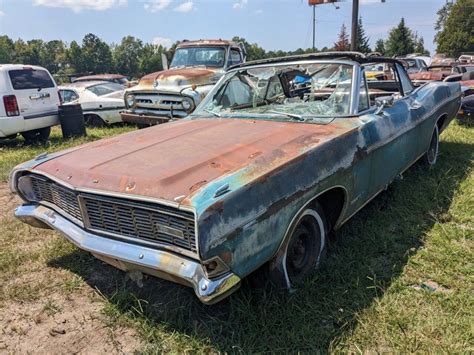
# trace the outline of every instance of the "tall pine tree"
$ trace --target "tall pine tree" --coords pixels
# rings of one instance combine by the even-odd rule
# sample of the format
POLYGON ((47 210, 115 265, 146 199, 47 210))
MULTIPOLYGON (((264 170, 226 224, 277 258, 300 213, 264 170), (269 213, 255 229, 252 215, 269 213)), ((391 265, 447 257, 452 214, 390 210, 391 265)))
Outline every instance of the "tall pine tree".
POLYGON ((350 49, 349 34, 348 36, 347 29, 344 23, 342 24, 341 30, 338 37, 338 41, 334 43, 334 50, 337 51, 346 51, 350 49))
POLYGON ((385 45, 386 52, 385 54, 389 56, 402 55, 410 54, 414 52, 414 47, 413 34, 411 30, 406 26, 404 18, 402 18, 398 26, 392 29, 389 33, 389 37, 385 45))
POLYGON ((364 29, 363 26, 362 18, 359 18, 358 24, 357 45, 357 51, 361 52, 362 53, 367 53, 371 52, 371 49, 369 43, 369 39, 366 34, 364 29))

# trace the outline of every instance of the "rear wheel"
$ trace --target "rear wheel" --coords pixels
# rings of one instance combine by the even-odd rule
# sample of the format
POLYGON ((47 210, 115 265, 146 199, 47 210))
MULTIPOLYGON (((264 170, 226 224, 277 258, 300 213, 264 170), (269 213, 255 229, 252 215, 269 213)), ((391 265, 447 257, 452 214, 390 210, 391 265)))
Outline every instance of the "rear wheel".
POLYGON ((439 152, 439 130, 437 125, 435 125, 428 149, 425 154, 423 159, 426 165, 430 166, 430 167, 435 165, 437 161, 437 159, 439 152))
POLYGON ((90 115, 86 116, 86 124, 92 127, 98 128, 102 128, 106 125, 104 121, 99 116, 95 115, 90 115))
POLYGON ((22 132, 21 134, 25 140, 27 144, 41 143, 45 143, 48 139, 50 135, 51 129, 51 127, 44 127, 44 128, 28 131, 22 132))
POLYGON ((299 286, 318 269, 325 258, 327 247, 327 223, 322 210, 318 203, 305 209, 299 216, 291 232, 291 235, 275 260, 270 266, 270 278, 274 284, 281 288, 292 289, 299 286))

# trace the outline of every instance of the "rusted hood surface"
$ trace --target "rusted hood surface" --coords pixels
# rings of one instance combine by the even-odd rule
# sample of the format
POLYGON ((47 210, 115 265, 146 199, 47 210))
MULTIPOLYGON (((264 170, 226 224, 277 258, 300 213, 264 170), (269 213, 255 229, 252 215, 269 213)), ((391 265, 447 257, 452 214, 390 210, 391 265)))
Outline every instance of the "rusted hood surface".
POLYGON ((236 119, 198 119, 178 121, 87 144, 78 149, 44 163, 34 169, 46 173, 76 187, 87 188, 144 196, 172 201, 180 201, 184 204, 192 204, 190 196, 222 176, 246 168, 248 181, 255 179, 264 174, 299 156, 309 149, 350 129, 336 124, 322 125, 299 123, 259 121, 236 119))
POLYGON ((217 68, 179 68, 175 69, 171 69, 164 71, 157 72, 149 74, 141 78, 138 86, 134 87, 134 90, 147 89, 159 89, 162 87, 180 87, 189 86, 193 84, 199 85, 215 83, 217 79, 214 78, 219 75, 217 73, 223 70, 217 68), (159 85, 154 86, 155 82, 159 85))
POLYGON ((413 80, 420 80, 435 81, 439 81, 443 80, 444 76, 445 75, 441 72, 417 72, 419 73, 415 73, 409 74, 410 79, 413 80))

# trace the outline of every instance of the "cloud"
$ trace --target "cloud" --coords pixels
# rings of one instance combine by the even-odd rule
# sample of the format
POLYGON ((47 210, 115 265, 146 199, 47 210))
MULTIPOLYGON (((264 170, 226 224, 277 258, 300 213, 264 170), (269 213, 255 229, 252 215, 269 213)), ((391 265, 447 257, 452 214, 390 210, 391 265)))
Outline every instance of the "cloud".
POLYGON ((263 13, 263 10, 259 9, 254 12, 255 15, 259 15, 263 13))
POLYGON ((158 46, 160 45, 167 48, 171 47, 172 43, 173 43, 172 39, 161 37, 154 37, 152 41, 153 44, 158 46))
POLYGON ((193 1, 189 1, 185 2, 176 7, 174 10, 180 12, 189 12, 193 10, 194 6, 194 5, 193 1))
POLYGON ((172 2, 172 0, 149 0, 145 3, 144 7, 145 9, 146 10, 153 13, 166 9, 172 2))
POLYGON ((360 0, 360 4, 365 5, 380 3, 383 1, 379 0, 360 0))
POLYGON ((5 14, 1 9, 0 12, 0 17, 4 16, 5 14))
POLYGON ((248 0, 239 0, 239 1, 233 4, 233 9, 240 10, 238 9, 242 9, 246 7, 248 3, 248 0))
POLYGON ((42 6, 58 8, 67 8, 71 9, 76 12, 81 12, 79 11, 86 10, 103 11, 114 7, 126 5, 128 0, 33 0, 33 4, 36 6, 42 6))

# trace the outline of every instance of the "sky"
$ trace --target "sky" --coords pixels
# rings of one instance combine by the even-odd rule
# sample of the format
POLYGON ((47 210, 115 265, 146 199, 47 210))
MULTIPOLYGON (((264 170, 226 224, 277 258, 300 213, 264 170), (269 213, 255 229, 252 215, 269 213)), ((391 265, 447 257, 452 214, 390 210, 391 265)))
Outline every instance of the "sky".
MULTIPOLYGON (((80 42, 85 34, 93 33, 109 43, 118 43, 125 35, 131 35, 139 38, 145 42, 154 42, 168 46, 176 40, 189 39, 207 39, 216 38, 229 39, 237 34, 252 43, 257 43, 266 50, 293 50, 312 46, 312 12, 307 0, 0 0, 0 34, 6 34, 12 38, 53 40, 60 39, 69 43, 74 40, 80 42)), ((360 0, 360 13, 372 47, 378 38, 386 39, 391 28, 397 25, 403 16, 407 25, 425 39, 425 47, 433 53, 435 48, 433 40, 435 34, 434 27, 437 10, 445 4, 447 0, 385 0, 385 4, 379 0, 360 0)), ((339 9, 330 4, 321 5, 316 7, 316 47, 332 46, 336 39, 343 23, 350 29, 352 1, 346 0, 338 4, 339 9)))

